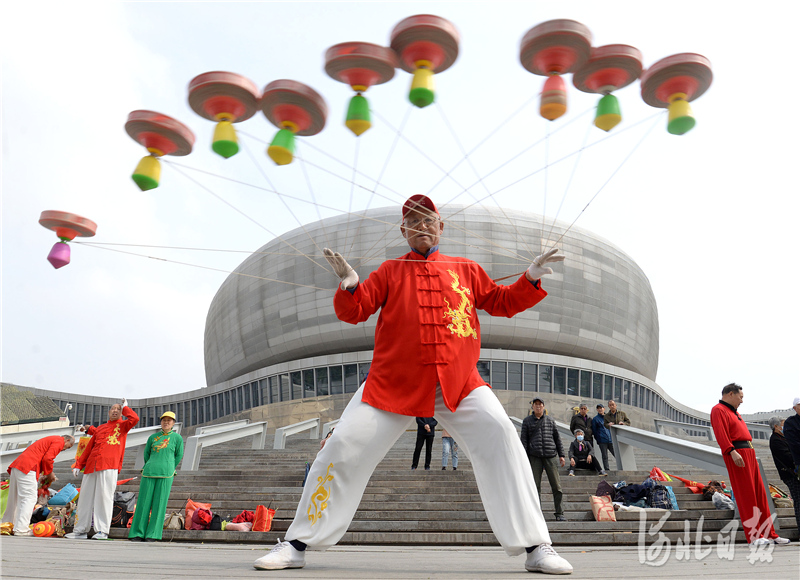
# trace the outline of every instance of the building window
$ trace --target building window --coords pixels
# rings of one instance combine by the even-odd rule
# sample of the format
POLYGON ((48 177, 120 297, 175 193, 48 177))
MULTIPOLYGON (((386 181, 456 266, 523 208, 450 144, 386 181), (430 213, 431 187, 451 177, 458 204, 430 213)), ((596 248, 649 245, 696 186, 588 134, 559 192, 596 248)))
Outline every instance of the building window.
POLYGON ((342 367, 338 365, 329 367, 330 381, 330 394, 342 394, 344 391, 344 387, 342 367))
POLYGON ((626 380, 623 383, 623 395, 622 393, 623 404, 630 405, 631 396, 630 394, 630 390, 631 382, 626 380))
POLYGON ((614 394, 613 399, 617 402, 621 404, 622 402, 622 379, 615 377, 614 380, 614 394))
POLYGON ((548 393, 552 392, 552 366, 546 365, 539 365, 539 382, 538 380, 539 391, 544 393, 548 393))
POLYGON ((567 371, 567 395, 579 396, 579 378, 580 374, 578 369, 569 368, 567 371))
POLYGON ((244 406, 243 387, 239 386, 241 387, 236 388, 235 391, 238 403, 237 408, 237 412, 241 412, 244 410, 244 406))
POLYGON ((325 396, 329 394, 329 386, 328 367, 319 367, 314 370, 316 381, 316 388, 317 396, 325 396))
POLYGON ((279 374, 281 389, 281 401, 287 401, 291 400, 291 388, 290 379, 288 374, 279 374))
POLYGON ((270 398, 269 403, 275 403, 280 402, 280 391, 279 386, 278 375, 269 377, 268 382, 269 382, 270 398))
POLYGON ((306 369, 302 371, 303 394, 302 395, 304 398, 313 397, 316 395, 314 378, 314 369, 306 369))
POLYGON ((359 363, 358 367, 359 369, 359 386, 364 383, 367 377, 370 367, 370 363, 359 363))
POLYGON ((492 361, 491 366, 491 386, 495 389, 506 389, 506 374, 507 370, 505 361, 492 361))
POLYGON ((585 399, 590 398, 591 396, 591 383, 592 373, 589 371, 580 370, 580 396, 585 399))
POLYGON ((196 425, 198 416, 197 411, 197 400, 192 400, 191 403, 192 412, 191 413, 191 423, 192 425, 196 425))
POLYGON ((566 394, 566 368, 562 367, 556 366, 553 372, 553 393, 558 394, 566 394))
POLYGON ((604 386, 603 397, 604 401, 613 399, 613 377, 605 374, 604 381, 604 386))
POLYGON ((593 399, 603 399, 603 375, 599 373, 594 373, 592 380, 592 395, 591 395, 593 399))
POLYGON ((354 393, 359 389, 358 374, 358 366, 355 364, 344 365, 344 384, 346 393, 354 393))
POLYGON ((529 364, 525 363, 523 368, 524 372, 523 379, 523 387, 525 391, 529 391, 534 392, 537 390, 537 380, 538 368, 536 364, 529 364))
POLYGON ((509 390, 522 391, 522 363, 510 362, 508 364, 508 373, 507 378, 509 390))
POLYGON ((638 393, 639 387, 636 383, 632 384, 631 393, 631 405, 635 407, 638 406, 638 393))
POLYGON ((490 361, 478 361, 477 365, 477 369, 482 380, 484 380, 487 384, 491 384, 490 361))

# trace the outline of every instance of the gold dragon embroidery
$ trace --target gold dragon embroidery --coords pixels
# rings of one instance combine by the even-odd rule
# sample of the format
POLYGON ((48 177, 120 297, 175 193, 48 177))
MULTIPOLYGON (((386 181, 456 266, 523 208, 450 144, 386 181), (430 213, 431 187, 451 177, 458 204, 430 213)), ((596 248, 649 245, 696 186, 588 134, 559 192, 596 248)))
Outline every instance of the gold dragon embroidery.
POLYGON ((120 445, 120 439, 119 441, 120 431, 120 426, 121 425, 117 424, 112 434, 108 436, 107 441, 106 441, 108 445, 120 445))
POLYGON ((330 473, 334 463, 330 463, 324 476, 317 477, 318 483, 317 487, 312 494, 311 499, 312 505, 309 506, 307 513, 312 526, 318 521, 322 513, 328 506, 328 501, 331 495, 330 490, 323 486, 335 478, 330 473))
POLYGON ((477 331, 472 328, 470 320, 471 317, 472 305, 467 296, 471 294, 471 289, 459 286, 459 277, 453 270, 447 270, 453 279, 450 288, 462 298, 456 310, 452 308, 447 298, 443 298, 446 308, 443 317, 451 319, 451 324, 446 325, 451 333, 463 338, 471 337, 477 339, 477 331))

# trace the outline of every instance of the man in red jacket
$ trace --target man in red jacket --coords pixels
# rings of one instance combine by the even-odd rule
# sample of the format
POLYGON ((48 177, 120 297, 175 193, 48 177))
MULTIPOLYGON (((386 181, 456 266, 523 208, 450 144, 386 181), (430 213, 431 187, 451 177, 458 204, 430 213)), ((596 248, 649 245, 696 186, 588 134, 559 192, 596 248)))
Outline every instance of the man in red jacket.
POLYGON ((554 249, 536 258, 526 272, 510 286, 498 286, 478 264, 467 259, 440 255, 437 248, 444 226, 434 202, 424 195, 414 195, 403 205, 401 231, 412 251, 398 259, 386 261, 363 282, 340 254, 324 249, 325 255, 341 282, 334 296, 334 308, 339 319, 352 325, 365 321, 379 310, 373 358, 368 377, 347 406, 336 429, 312 465, 297 512, 283 542, 253 564, 258 569, 303 568, 305 548, 324 549, 336 543, 347 530, 375 466, 417 417, 434 417, 467 450, 492 530, 509 556, 527 552, 526 570, 561 574, 570 573, 573 567, 553 550, 526 455, 516 431, 503 408, 475 367, 480 354, 480 327, 476 310, 481 309, 491 315, 510 317, 535 305, 546 296, 539 277, 553 272, 546 263, 564 260, 554 249))
POLYGON ((127 406, 127 401, 123 399, 122 404, 113 404, 109 411, 109 421, 95 429, 88 430, 92 437, 82 455, 77 460, 72 474, 76 477, 80 477, 80 471, 84 469, 77 509, 77 518, 73 532, 64 537, 71 539, 86 539, 94 517, 95 534, 92 539, 108 539, 108 535, 113 508, 113 500, 118 474, 123 462, 127 434, 139 421, 138 415, 127 406))
POLYGON ((710 415, 711 424, 728 472, 735 500, 743 526, 746 540, 753 545, 768 544, 789 544, 790 540, 778 536, 773 527, 765 489, 752 444, 752 437, 746 424, 737 410, 743 400, 743 388, 732 382, 723 388, 720 402, 712 408, 710 415))
POLYGON ((15 536, 28 536, 32 535, 29 524, 37 499, 38 483, 40 475, 46 478, 52 475, 54 459, 61 451, 72 447, 74 443, 74 437, 66 435, 45 437, 35 442, 28 447, 9 465, 8 472, 10 476, 9 481, 8 500, 2 522, 13 522, 15 536))

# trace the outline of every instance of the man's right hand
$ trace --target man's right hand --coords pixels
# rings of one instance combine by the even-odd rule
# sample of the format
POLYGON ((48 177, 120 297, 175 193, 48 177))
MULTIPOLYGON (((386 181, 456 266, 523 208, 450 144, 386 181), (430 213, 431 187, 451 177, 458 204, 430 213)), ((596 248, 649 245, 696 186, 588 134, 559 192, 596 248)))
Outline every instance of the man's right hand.
POLYGON ((745 467, 745 463, 743 459, 739 453, 735 450, 731 451, 730 456, 734 463, 737 467, 745 467))
POLYGON ((571 458, 570 461, 570 466, 575 466, 575 462, 574 458, 571 458))
POLYGON ((344 290, 355 287, 359 281, 358 275, 342 256, 342 255, 327 248, 323 248, 323 252, 326 259, 333 269, 335 273, 341 280, 340 288, 344 290))

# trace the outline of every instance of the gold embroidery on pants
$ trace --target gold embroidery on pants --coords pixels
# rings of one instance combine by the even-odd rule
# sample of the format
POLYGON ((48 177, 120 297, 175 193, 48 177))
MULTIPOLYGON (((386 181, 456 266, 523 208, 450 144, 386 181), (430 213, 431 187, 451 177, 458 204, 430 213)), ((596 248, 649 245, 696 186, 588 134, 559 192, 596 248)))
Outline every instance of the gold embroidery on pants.
POLYGON ((471 292, 471 289, 459 286, 459 277, 453 270, 447 270, 453 279, 451 285, 451 289, 462 297, 457 309, 452 308, 447 298, 443 298, 446 306, 443 318, 450 318, 452 323, 447 326, 451 333, 463 338, 471 337, 477 339, 477 331, 471 327, 470 319, 471 317, 472 305, 467 297, 471 292))
POLYGON ((308 518, 311 522, 312 527, 318 521, 322 513, 328 506, 328 501, 330 497, 330 489, 324 488, 325 484, 333 480, 334 476, 329 473, 334 463, 330 463, 328 467, 325 476, 317 477, 318 483, 317 487, 312 494, 311 499, 312 504, 308 509, 308 518))

